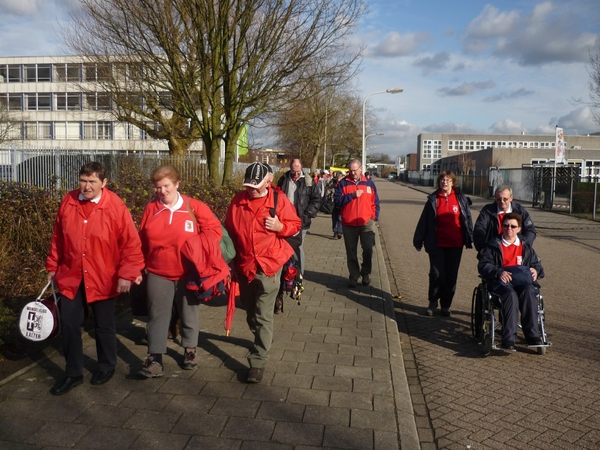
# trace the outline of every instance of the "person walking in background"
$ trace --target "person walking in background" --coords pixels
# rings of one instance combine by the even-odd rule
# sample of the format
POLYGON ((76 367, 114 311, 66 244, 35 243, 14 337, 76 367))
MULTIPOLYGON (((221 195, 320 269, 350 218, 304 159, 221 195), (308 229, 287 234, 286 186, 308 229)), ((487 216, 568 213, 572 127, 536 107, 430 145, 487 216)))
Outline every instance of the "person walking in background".
POLYGON ((81 328, 87 313, 88 303, 93 311, 98 367, 91 380, 91 385, 101 385, 109 381, 114 374, 117 362, 115 307, 114 299, 121 293, 129 291, 132 281, 138 284, 142 281, 141 271, 144 266, 140 240, 134 222, 124 202, 115 194, 107 189, 108 173, 106 167, 97 162, 89 162, 82 166, 79 173, 79 188, 68 193, 64 198, 58 210, 46 266, 49 281, 54 280, 60 292, 59 311, 63 350, 66 361, 65 377, 58 381, 49 391, 54 395, 63 395, 83 382, 83 364, 84 358, 81 328))
POLYGON ((143 252, 146 259, 148 308, 148 323, 147 327, 148 355, 138 375, 148 378, 159 377, 164 374, 162 356, 167 352, 167 339, 174 303, 180 319, 181 344, 184 348, 183 369, 192 370, 197 364, 196 348, 198 343, 200 300, 186 288, 187 274, 187 266, 183 263, 181 251, 182 247, 188 239, 199 233, 202 239, 213 239, 217 246, 222 236, 221 223, 206 204, 200 201, 180 194, 178 190, 180 183, 180 175, 176 168, 167 165, 156 168, 151 175, 157 198, 146 206, 140 225, 140 234, 143 252))
POLYGON ((334 197, 334 203, 341 211, 342 230, 346 249, 347 263, 349 271, 348 287, 356 287, 359 276, 362 277, 362 284, 366 286, 370 284, 370 276, 372 268, 372 255, 376 240, 376 226, 374 222, 378 220, 380 207, 376 188, 372 180, 367 180, 363 174, 361 163, 356 159, 352 159, 349 165, 349 175, 338 182, 334 197), (362 266, 359 266, 357 250, 359 238, 362 249, 362 266))
POLYGON ((506 185, 502 185, 496 188, 494 195, 495 202, 484 206, 481 210, 475 224, 473 234, 473 243, 480 257, 485 247, 492 240, 501 235, 503 231, 501 225, 504 214, 514 212, 520 215, 522 219, 522 233, 527 239, 530 245, 533 245, 537 233, 533 222, 526 208, 519 204, 513 201, 513 196, 512 189, 506 185))
MULTIPOLYGON (((312 218, 315 218, 319 210, 322 200, 317 189, 313 184, 311 179, 305 176, 302 170, 302 165, 299 158, 293 158, 290 166, 290 170, 280 177, 277 185, 293 204, 296 210, 298 216, 302 222, 302 241, 303 243, 307 232, 311 225, 312 218)), ((296 253, 296 258, 299 262, 299 268, 300 274, 303 278, 305 266, 305 256, 302 243, 296 253)), ((275 312, 281 312, 283 303, 283 287, 281 287, 277 297, 275 312)))
POLYGON ((296 209, 285 194, 279 195, 275 206, 274 189, 271 185, 272 176, 270 168, 265 164, 256 162, 248 166, 243 183, 246 190, 234 195, 227 212, 225 226, 233 241, 236 251, 236 256, 233 262, 234 274, 239 283, 241 300, 246 309, 246 320, 255 337, 254 348, 248 358, 250 369, 247 376, 247 383, 259 383, 263 379, 265 367, 268 361, 273 337, 274 305, 279 288, 282 268, 294 253, 294 249, 283 239, 301 232, 302 224, 296 213, 296 209))
MULTIPOLYGON (((332 211, 332 227, 333 237, 337 239, 341 239, 343 235, 342 223, 341 220, 341 211, 339 207, 335 206, 335 201, 334 203, 334 207, 332 211)), ((334 193, 334 199, 335 197, 335 191, 340 180, 344 178, 344 174, 340 171, 335 171, 334 176, 332 180, 331 187, 334 193)))
POLYGON ((462 255, 463 247, 472 248, 473 232, 473 227, 470 209, 470 200, 459 191, 455 175, 450 171, 443 171, 436 179, 437 190, 428 197, 416 227, 413 239, 414 248, 419 252, 424 245, 430 261, 429 284, 428 296, 429 304, 426 310, 427 316, 432 316, 440 300, 442 316, 451 316, 450 308, 455 293, 459 268, 462 255))

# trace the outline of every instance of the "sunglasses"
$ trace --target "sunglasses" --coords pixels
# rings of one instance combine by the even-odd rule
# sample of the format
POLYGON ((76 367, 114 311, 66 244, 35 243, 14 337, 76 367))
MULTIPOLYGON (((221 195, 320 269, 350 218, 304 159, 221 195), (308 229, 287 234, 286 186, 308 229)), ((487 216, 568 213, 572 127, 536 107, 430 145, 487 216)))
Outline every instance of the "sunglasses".
POLYGON ((515 229, 519 227, 518 225, 510 224, 502 224, 503 228, 508 229, 515 229))

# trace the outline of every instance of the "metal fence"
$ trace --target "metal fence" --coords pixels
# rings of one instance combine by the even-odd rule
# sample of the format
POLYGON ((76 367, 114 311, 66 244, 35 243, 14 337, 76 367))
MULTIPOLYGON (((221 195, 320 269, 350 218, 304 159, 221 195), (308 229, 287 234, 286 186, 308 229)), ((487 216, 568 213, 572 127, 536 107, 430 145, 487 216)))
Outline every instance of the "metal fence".
MULTIPOLYGON (((133 168, 144 177, 148 177, 153 169, 159 165, 170 164, 178 169, 183 180, 193 180, 197 179, 202 182, 208 179, 208 168, 205 160, 200 159, 197 155, 171 156, 166 152, 148 152, 106 151, 59 149, 20 149, 13 145, 7 148, 0 147, 0 181, 8 181, 21 182, 40 187, 62 189, 70 189, 77 186, 79 170, 83 164, 92 161, 99 161, 107 167, 110 179, 115 179, 121 174, 133 168)), ((239 163, 234 163, 234 173, 243 172, 247 164, 239 163)))
MULTIPOLYGON (((545 209, 551 209, 578 215, 596 220, 599 211, 598 186, 599 176, 593 175, 584 177, 580 176, 580 168, 576 166, 558 166, 555 171, 553 166, 540 165, 513 169, 496 169, 484 170, 466 175, 456 175, 459 186, 465 194, 491 198, 496 188, 502 185, 507 185, 511 187, 515 199, 521 203, 545 209)), ((427 171, 419 172, 413 171, 404 174, 404 180, 416 184, 427 186, 434 186, 437 175, 427 171)))

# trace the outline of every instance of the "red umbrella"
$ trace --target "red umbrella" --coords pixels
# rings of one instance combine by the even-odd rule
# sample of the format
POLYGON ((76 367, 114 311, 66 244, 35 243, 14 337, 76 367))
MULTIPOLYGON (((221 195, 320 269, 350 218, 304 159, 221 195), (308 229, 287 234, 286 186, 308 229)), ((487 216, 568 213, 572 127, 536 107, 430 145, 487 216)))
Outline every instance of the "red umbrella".
POLYGON ((229 287, 228 300, 226 316, 225 321, 225 326, 226 336, 230 336, 231 325, 235 311, 236 297, 239 293, 239 283, 235 281, 231 281, 229 287))

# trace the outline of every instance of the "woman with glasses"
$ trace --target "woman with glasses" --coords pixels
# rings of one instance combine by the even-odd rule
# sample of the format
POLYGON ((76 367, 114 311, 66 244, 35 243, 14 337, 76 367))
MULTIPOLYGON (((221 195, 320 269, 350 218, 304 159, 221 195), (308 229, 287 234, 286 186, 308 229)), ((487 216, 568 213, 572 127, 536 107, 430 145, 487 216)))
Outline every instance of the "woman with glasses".
POLYGON ((458 274, 463 248, 472 248, 473 232, 473 227, 470 209, 471 200, 460 192, 455 175, 450 171, 442 171, 436 182, 438 189, 428 197, 414 233, 413 244, 418 252, 424 246, 430 261, 429 284, 428 296, 429 304, 425 314, 432 317, 440 301, 442 315, 447 317, 451 315, 450 309, 456 288, 458 274))
POLYGON ((478 266, 479 273, 487 281, 489 290, 500 297, 500 301, 502 328, 502 348, 508 351, 514 351, 518 327, 519 310, 521 313, 521 324, 528 346, 538 346, 542 344, 538 323, 538 310, 536 281, 545 275, 539 258, 526 237, 521 234, 522 226, 522 217, 516 213, 507 213, 503 216, 502 225, 502 235, 492 240, 483 250, 478 266))

